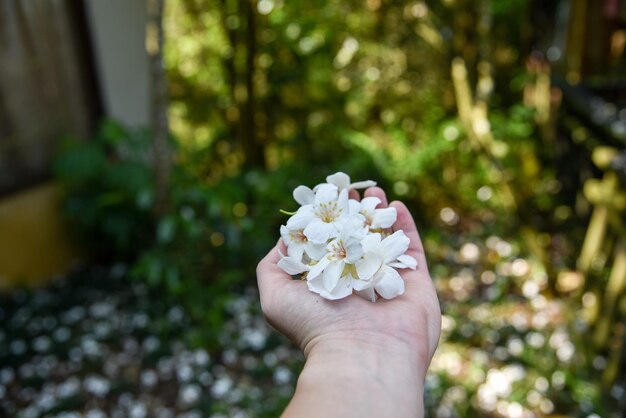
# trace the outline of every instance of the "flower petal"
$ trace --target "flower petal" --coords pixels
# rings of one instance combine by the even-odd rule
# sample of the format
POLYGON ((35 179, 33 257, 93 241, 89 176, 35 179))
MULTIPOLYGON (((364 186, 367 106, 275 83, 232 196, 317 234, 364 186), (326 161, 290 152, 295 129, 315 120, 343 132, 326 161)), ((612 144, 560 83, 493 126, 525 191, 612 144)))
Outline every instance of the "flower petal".
POLYGON ((353 215, 357 214, 361 212, 361 203, 358 201, 353 199, 349 199, 348 205, 349 209, 349 215, 353 215))
POLYGON ((306 228, 310 222, 316 219, 313 208, 310 204, 306 206, 303 206, 297 211, 295 215, 291 216, 288 220, 286 225, 287 229, 292 230, 297 230, 306 228))
POLYGON ((345 263, 342 261, 334 261, 330 262, 324 270, 323 277, 324 287, 327 291, 331 292, 337 285, 341 276, 345 263))
POLYGON ((357 278, 353 278, 352 283, 353 289, 356 291, 361 291, 369 288, 374 289, 374 282, 371 277, 370 280, 362 280, 357 278))
POLYGON ((385 264, 395 261, 398 257, 406 252, 410 243, 409 239, 402 230, 400 230, 395 232, 381 241, 381 249, 383 254, 385 258, 384 260, 385 264))
POLYGON ((409 268, 415 270, 417 266, 417 260, 414 258, 405 254, 398 257, 398 259, 396 262, 390 263, 388 265, 395 268, 409 268))
POLYGON ((315 244, 309 241, 305 246, 305 251, 309 257, 313 260, 320 260, 327 254, 326 248, 326 244, 315 244))
POLYGON ((307 225, 303 232, 306 237, 310 241, 315 244, 324 244, 331 238, 335 238, 337 231, 333 223, 326 223, 316 218, 307 225))
POLYGON ((379 273, 379 278, 375 288, 376 292, 382 297, 386 299, 390 299, 403 294, 405 290, 404 281, 396 270, 384 265, 379 273))
POLYGON ((378 271, 382 265, 382 258, 374 253, 369 253, 364 257, 355 263, 356 270, 358 275, 359 279, 364 280, 368 280, 372 278, 378 271))
POLYGON ((352 237, 356 238, 361 239, 366 236, 367 232, 368 232, 365 225, 365 219, 362 215, 356 214, 345 218, 336 224, 341 230, 341 234, 342 239, 348 239, 352 237))
POLYGON ((381 203, 381 201, 378 197, 372 196, 368 196, 370 197, 366 197, 361 200, 361 208, 362 212, 373 213, 373 212, 377 205, 381 203))
POLYGON ((338 207, 342 212, 342 215, 347 216, 349 213, 349 199, 348 190, 344 189, 339 192, 337 199, 337 203, 338 207))
POLYGON ((348 189, 350 186, 350 177, 346 174, 342 172, 337 172, 337 173, 327 176, 326 179, 327 182, 336 186, 339 190, 348 189))
POLYGON ((293 192, 293 196, 296 202, 302 206, 306 205, 310 205, 314 204, 315 194, 311 188, 302 185, 295 188, 293 192))
POLYGON ((297 260, 301 261, 304 253, 305 248, 305 244, 298 242, 292 242, 292 243, 288 245, 288 249, 287 252, 288 256, 297 260))
POLYGON ((328 203, 328 202, 337 200, 338 192, 337 187, 331 184, 320 184, 315 193, 315 197, 314 202, 315 205, 319 205, 323 203, 328 203))
POLYGON ((347 279, 340 279, 338 283, 335 287, 332 292, 322 293, 321 292, 321 296, 325 297, 326 299, 333 300, 341 299, 351 295, 353 291, 351 283, 351 280, 347 279))
POLYGON ((307 275, 307 279, 313 279, 319 276, 324 270, 328 265, 330 263, 330 259, 328 257, 324 257, 319 260, 319 262, 310 267, 309 274, 307 275))
POLYGON ((378 253, 381 241, 381 234, 377 233, 371 233, 366 236, 361 240, 361 244, 365 253, 378 253))
POLYGON ((368 288, 363 290, 357 291, 355 292, 361 297, 372 302, 376 302, 377 297, 374 288, 368 288))
POLYGON ((289 232, 289 230, 285 225, 281 225, 280 228, 280 234, 283 241, 287 247, 291 242, 291 236, 289 232))
POLYGON ((363 255, 363 250, 359 239, 349 239, 345 241, 343 246, 346 252, 346 257, 349 263, 354 264, 359 260, 360 260, 363 255))
POLYGON ((389 207, 387 208, 376 209, 373 214, 372 228, 389 228, 396 222, 397 218, 397 213, 395 207, 389 207))
POLYGON ((315 278, 310 278, 310 276, 307 276, 307 286, 309 290, 317 294, 326 293, 326 292, 323 286, 323 281, 321 276, 319 276, 315 278))
POLYGON ((375 181, 367 180, 365 181, 361 181, 353 183, 349 185, 349 189, 361 189, 376 186, 377 183, 375 181))
POLYGON ((305 265, 300 260, 290 257, 281 255, 281 258, 277 264, 282 270, 291 275, 299 274, 309 270, 309 266, 305 265))

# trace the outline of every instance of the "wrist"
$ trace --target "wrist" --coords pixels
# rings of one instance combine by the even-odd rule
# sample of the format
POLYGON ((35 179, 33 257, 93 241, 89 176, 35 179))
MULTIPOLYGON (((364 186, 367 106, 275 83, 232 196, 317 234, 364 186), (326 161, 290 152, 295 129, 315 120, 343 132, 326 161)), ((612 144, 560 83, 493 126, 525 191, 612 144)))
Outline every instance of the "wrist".
POLYGON ((430 362, 430 355, 425 344, 421 345, 412 343, 401 338, 388 336, 383 334, 367 332, 362 332, 345 335, 329 335, 310 341, 303 349, 308 364, 327 364, 334 363, 341 364, 346 368, 363 369, 366 365, 374 376, 379 368, 389 369, 395 367, 401 368, 407 374, 413 375, 423 381, 430 362))
POLYGON ((310 393, 326 392, 324 399, 326 411, 324 416, 391 416, 398 417, 409 416, 414 417, 423 415, 423 383, 429 360, 427 349, 422 350, 397 339, 381 338, 377 335, 335 336, 312 342, 307 347, 306 353, 307 360, 304 368, 298 380, 296 396, 306 396, 310 393))

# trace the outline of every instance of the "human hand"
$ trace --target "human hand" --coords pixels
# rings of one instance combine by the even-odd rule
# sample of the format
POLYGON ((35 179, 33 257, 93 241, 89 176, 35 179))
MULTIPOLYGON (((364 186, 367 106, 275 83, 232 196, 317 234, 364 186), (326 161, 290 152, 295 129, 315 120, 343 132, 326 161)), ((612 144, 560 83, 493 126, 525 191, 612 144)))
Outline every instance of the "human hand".
MULTIPOLYGON (((417 270, 401 269, 400 274, 405 283, 405 294, 390 300, 379 299, 375 304, 356 295, 339 300, 329 301, 310 291, 304 282, 295 280, 276 265, 280 259, 279 251, 286 253, 286 246, 280 241, 257 266, 257 276, 263 313, 270 324, 300 346, 307 358, 305 368, 299 378, 297 390, 284 415, 298 416, 356 416, 417 416, 423 413, 422 394, 424 377, 439 340, 441 315, 437 296, 429 274, 423 247, 414 222, 406 206, 400 202, 392 202, 389 206, 397 208, 397 220, 392 229, 402 229, 411 241, 407 253, 418 261, 417 270)), ((381 201, 380 207, 387 207, 387 200, 383 189, 374 187, 366 190, 365 196, 377 196, 381 201)), ((358 199, 358 192, 351 191, 351 197, 358 199)))
MULTIPOLYGON (((423 247, 414 222, 406 206, 400 202, 393 202, 389 205, 397 209, 397 220, 392 229, 402 229, 411 241, 407 253, 419 262, 416 270, 403 269, 398 270, 405 283, 405 294, 391 300, 379 299, 375 304, 354 294, 342 300, 329 301, 309 291, 305 282, 295 280, 276 265, 280 258, 279 250, 286 254, 286 246, 280 241, 257 266, 257 276, 263 313, 270 324, 300 346, 306 355, 309 374, 316 375, 316 370, 325 370, 332 374, 334 366, 346 369, 346 364, 357 365, 349 358, 357 358, 364 369, 383 362, 391 380, 388 384, 402 382, 402 376, 406 376, 405 382, 416 385, 418 390, 439 340, 441 315, 437 296, 429 274, 423 247), (311 358, 315 358, 318 365, 313 371, 308 366, 311 358)), ((365 196, 377 196, 381 201, 380 207, 387 207, 387 200, 383 189, 374 187, 366 190, 365 196)), ((351 191, 351 198, 358 198, 357 191, 351 191)))
MULTIPOLYGON (((375 304, 354 295, 340 301, 329 301, 310 292, 302 281, 295 280, 276 265, 280 259, 279 250, 286 254, 286 248, 281 240, 258 265, 257 275, 263 311, 269 323, 300 346, 305 353, 310 352, 322 340, 338 338, 362 338, 372 341, 400 340, 410 345, 429 359, 434 352, 439 338, 440 328, 440 310, 435 290, 429 275, 424 251, 414 222, 406 206, 400 202, 393 202, 389 205, 397 209, 397 222, 392 226, 394 230, 402 229, 411 241, 407 254, 414 257, 418 262, 417 270, 404 269, 398 270, 405 283, 405 294, 390 301, 379 299, 375 304)), ((383 189, 372 187, 365 192, 365 196, 377 196, 381 201, 380 207, 387 207, 387 200, 383 189)), ((356 190, 351 192, 353 198, 359 198, 356 190)))

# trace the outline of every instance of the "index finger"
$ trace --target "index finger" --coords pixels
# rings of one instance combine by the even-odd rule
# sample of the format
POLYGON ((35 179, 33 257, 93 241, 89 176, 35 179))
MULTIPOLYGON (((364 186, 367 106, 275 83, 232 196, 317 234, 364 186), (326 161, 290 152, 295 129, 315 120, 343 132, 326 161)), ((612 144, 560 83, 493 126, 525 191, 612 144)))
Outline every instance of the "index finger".
POLYGON ((384 190, 378 187, 370 187, 364 192, 365 197, 375 197, 379 199, 380 199, 381 203, 379 205, 380 208, 385 208, 389 205, 388 204, 387 198, 385 193, 384 190))

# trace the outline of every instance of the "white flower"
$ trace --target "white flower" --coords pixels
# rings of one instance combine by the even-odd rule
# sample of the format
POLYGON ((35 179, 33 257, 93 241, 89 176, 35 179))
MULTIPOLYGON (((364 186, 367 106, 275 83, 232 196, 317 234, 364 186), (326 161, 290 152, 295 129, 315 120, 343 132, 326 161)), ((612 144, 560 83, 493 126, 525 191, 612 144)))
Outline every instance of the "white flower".
POLYGON ((350 183, 350 177, 346 173, 339 172, 326 177, 327 183, 319 184, 312 189, 306 186, 298 186, 293 193, 293 197, 301 206, 280 229, 282 239, 287 248, 287 255, 280 253, 279 268, 291 275, 300 275, 307 280, 308 289, 327 299, 341 299, 355 293, 374 302, 379 295, 387 300, 404 293, 404 282, 396 269, 403 268, 416 268, 417 260, 405 254, 411 240, 400 230, 383 239, 379 231, 389 228, 396 222, 397 214, 395 207, 377 208, 382 202, 379 198, 371 196, 358 201, 347 198, 349 190, 374 186, 376 182, 370 181, 350 183))
POLYGON ((357 264, 362 261, 363 250, 360 243, 364 236, 363 220, 356 216, 351 218, 344 224, 340 235, 326 246, 326 255, 310 268, 307 278, 309 289, 328 299, 338 299, 351 295, 353 288, 361 289, 361 285, 358 281, 357 264))
POLYGON ((368 271, 372 270, 376 271, 373 278, 373 286, 360 295, 374 301, 376 297, 374 290, 381 296, 386 299, 390 299, 404 293, 404 283, 396 268, 408 268, 415 269, 417 265, 417 261, 412 257, 405 254, 408 248, 410 241, 403 231, 396 231, 391 235, 383 239, 379 233, 368 234, 361 242, 364 254, 364 259, 368 260, 368 271))
POLYGON ((283 224, 280 228, 281 237, 287 248, 287 255, 298 260, 302 260, 304 253, 311 259, 318 260, 325 254, 325 244, 315 244, 309 241, 305 235, 303 229, 291 230, 286 227, 283 224))
POLYGON ((330 176, 326 177, 326 181, 330 184, 337 186, 340 191, 346 189, 361 189, 375 186, 376 182, 369 180, 352 183, 350 183, 350 177, 346 174, 342 172, 338 172, 330 176))
POLYGON ((303 233, 309 241, 315 244, 326 244, 329 240, 337 237, 340 231, 341 225, 347 218, 349 214, 348 199, 348 193, 346 189, 339 192, 336 186, 329 184, 322 184, 316 190, 313 195, 309 195, 303 188, 306 186, 301 186, 294 191, 294 197, 299 203, 304 202, 309 202, 300 207, 296 213, 288 221, 286 227, 290 230, 294 230, 303 229, 303 233), (299 191, 304 191, 304 195, 295 192, 299 191))
POLYGON ((319 184, 312 189, 303 185, 299 186, 294 189, 293 196, 297 203, 301 205, 309 205, 314 203, 315 195, 315 191, 322 186, 330 184, 336 186, 339 192, 345 189, 349 190, 354 189, 361 189, 376 186, 376 182, 369 180, 352 183, 350 183, 350 177, 346 174, 342 172, 338 172, 328 176, 326 178, 327 183, 319 184))
POLYGON ((377 197, 364 197, 360 202, 352 199, 349 200, 350 209, 350 213, 358 213, 364 216, 366 225, 372 229, 381 229, 390 228, 395 222, 397 218, 397 214, 396 209, 392 207, 382 208, 376 208, 382 201, 377 197))

